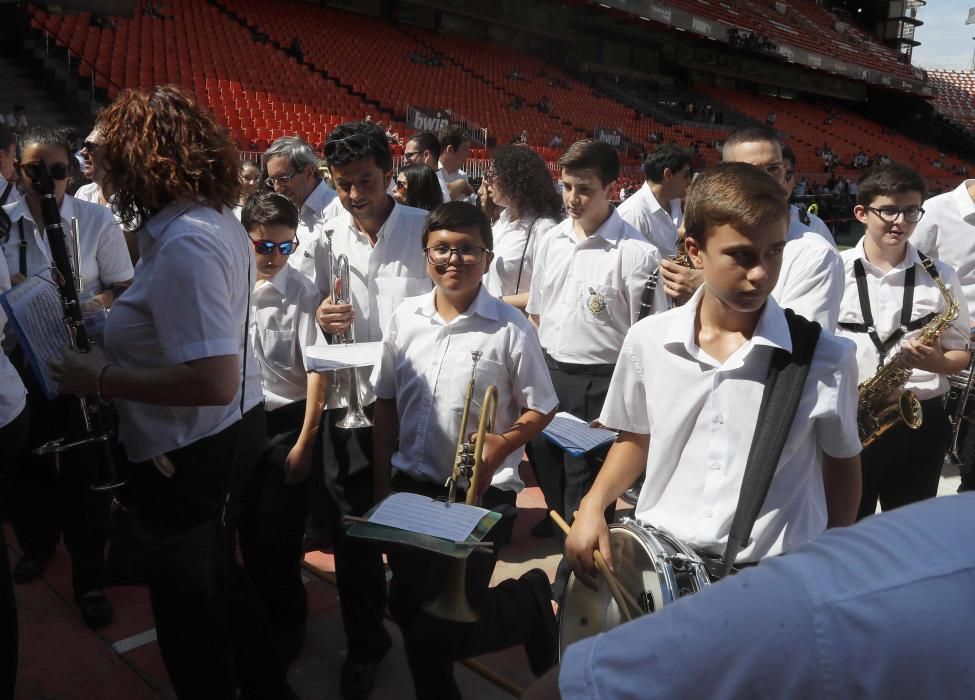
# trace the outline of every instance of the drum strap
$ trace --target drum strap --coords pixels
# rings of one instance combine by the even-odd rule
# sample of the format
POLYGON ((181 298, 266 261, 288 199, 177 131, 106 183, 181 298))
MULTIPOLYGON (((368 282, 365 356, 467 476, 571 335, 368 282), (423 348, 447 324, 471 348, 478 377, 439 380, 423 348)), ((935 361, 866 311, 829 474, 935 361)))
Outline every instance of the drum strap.
POLYGON ((781 349, 773 351, 767 378, 735 513, 731 526, 724 556, 724 577, 729 574, 741 549, 747 545, 753 527, 763 505, 797 410, 811 362, 820 334, 820 325, 793 313, 791 309, 784 309, 789 327, 793 349, 791 353, 781 349))

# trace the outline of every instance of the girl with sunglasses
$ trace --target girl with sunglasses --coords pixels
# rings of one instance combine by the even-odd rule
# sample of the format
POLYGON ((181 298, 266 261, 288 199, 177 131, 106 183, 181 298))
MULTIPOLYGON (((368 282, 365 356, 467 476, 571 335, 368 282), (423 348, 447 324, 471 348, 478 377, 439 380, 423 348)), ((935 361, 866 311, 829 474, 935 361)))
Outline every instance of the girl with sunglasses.
MULTIPOLYGON (((82 447, 63 453, 59 470, 50 454, 42 457, 29 452, 16 474, 11 489, 11 520, 23 555, 12 571, 15 581, 24 584, 41 576, 62 535, 72 561, 73 594, 85 623, 94 629, 106 625, 113 617, 111 605, 101 590, 110 501, 108 494, 91 492, 89 463, 96 451, 82 447)), ((61 132, 32 126, 18 136, 17 183, 24 198, 3 208, 12 223, 2 249, 14 286, 52 266, 51 248, 42 221, 41 198, 34 185, 44 167, 51 176, 69 251, 75 247, 70 235, 72 218, 79 224, 80 272, 85 292, 95 295, 106 308, 111 307, 117 296, 133 279, 133 270, 122 231, 109 209, 66 195, 69 162, 73 158, 68 141, 61 132)), ((66 436, 79 419, 76 402, 69 398, 47 401, 21 351, 12 353, 28 391, 32 420, 28 444, 31 449, 56 438, 66 436)))
POLYGON ((63 362, 51 366, 62 393, 79 393, 113 401, 120 416, 119 434, 128 460, 125 506, 140 535, 135 539, 165 564, 142 568, 149 590, 160 650, 177 696, 234 699, 238 688, 248 697, 292 698, 283 666, 271 644, 264 607, 232 553, 238 522, 255 516, 242 505, 241 494, 251 486, 267 437, 259 366, 247 338, 255 263, 254 248, 232 211, 240 192, 238 152, 225 129, 188 93, 173 85, 126 91, 101 115, 102 155, 114 194, 113 206, 124 226, 139 231, 139 275, 110 313, 105 330, 105 349, 82 354, 66 352, 63 362))
POLYGON ((440 182, 435 171, 428 166, 421 164, 416 164, 401 169, 394 180, 394 186, 393 197, 397 202, 406 206, 432 211, 443 203, 443 197, 440 182))

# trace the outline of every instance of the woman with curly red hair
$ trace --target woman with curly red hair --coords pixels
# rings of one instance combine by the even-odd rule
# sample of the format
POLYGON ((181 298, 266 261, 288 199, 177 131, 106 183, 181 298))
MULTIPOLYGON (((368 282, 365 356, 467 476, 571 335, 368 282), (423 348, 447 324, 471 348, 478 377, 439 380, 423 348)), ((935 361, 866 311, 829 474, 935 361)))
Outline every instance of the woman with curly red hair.
POLYGON ((147 534, 167 563, 164 573, 150 567, 148 583, 161 653, 178 696, 234 699, 237 685, 246 697, 294 697, 284 681, 284 669, 269 644, 265 617, 232 553, 232 536, 239 514, 240 497, 264 447, 265 433, 260 370, 249 343, 247 329, 255 250, 232 211, 239 197, 238 154, 226 131, 187 93, 177 87, 165 86, 124 92, 100 117, 103 141, 100 151, 114 195, 113 208, 125 227, 137 231, 140 257, 133 285, 115 304, 105 327, 105 350, 81 355, 69 352, 53 371, 62 391, 113 399, 120 417, 119 435, 130 463, 125 504, 139 533, 147 534))

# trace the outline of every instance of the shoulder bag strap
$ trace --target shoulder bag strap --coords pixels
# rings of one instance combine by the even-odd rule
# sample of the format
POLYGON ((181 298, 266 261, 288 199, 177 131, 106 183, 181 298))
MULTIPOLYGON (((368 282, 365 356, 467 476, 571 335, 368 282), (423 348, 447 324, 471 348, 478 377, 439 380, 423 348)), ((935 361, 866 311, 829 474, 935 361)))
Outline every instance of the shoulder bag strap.
POLYGON ((529 227, 520 260, 516 284, 515 296, 520 293, 520 283, 522 276, 525 259, 527 251, 534 227, 541 216, 537 216, 532 222, 529 227))
POLYGON ((6 204, 13 186, 13 182, 8 182, 4 189, 2 194, 0 194, 0 206, 6 204))

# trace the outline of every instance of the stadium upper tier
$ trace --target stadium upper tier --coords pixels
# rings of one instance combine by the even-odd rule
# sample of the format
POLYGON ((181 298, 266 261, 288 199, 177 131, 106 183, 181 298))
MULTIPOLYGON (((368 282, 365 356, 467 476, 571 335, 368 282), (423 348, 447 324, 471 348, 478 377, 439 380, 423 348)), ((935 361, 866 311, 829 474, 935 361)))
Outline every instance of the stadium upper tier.
POLYGON ((928 70, 929 80, 938 88, 938 95, 935 101, 936 107, 940 113, 951 121, 970 131, 975 132, 975 71, 967 70, 963 71, 955 70, 928 70))

